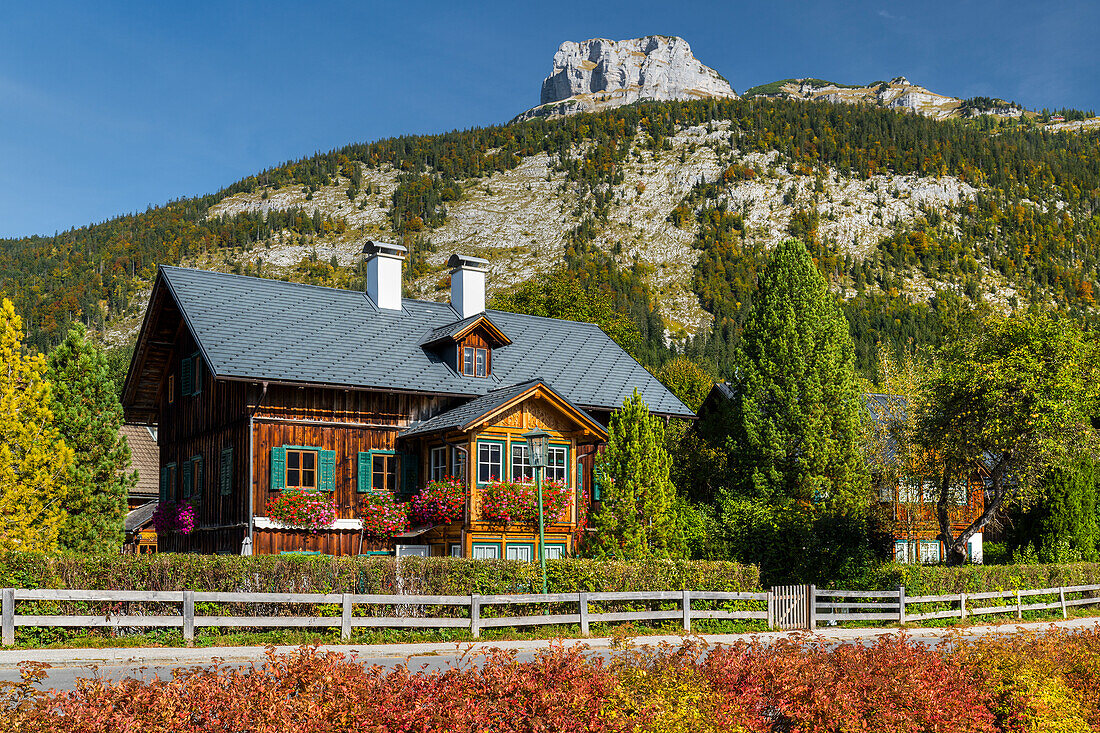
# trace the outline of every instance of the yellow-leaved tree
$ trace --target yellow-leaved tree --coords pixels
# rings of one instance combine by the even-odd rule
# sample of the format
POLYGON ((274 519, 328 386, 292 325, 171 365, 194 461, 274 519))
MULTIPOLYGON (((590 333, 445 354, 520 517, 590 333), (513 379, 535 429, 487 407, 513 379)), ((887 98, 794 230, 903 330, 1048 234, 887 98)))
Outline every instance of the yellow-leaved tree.
POLYGON ((10 300, 4 299, 0 308, 0 553, 14 551, 51 552, 58 549, 58 532, 65 515, 60 506, 64 479, 73 456, 54 426, 50 406, 50 384, 45 380, 46 362, 41 354, 27 355, 23 346, 22 323, 10 300))

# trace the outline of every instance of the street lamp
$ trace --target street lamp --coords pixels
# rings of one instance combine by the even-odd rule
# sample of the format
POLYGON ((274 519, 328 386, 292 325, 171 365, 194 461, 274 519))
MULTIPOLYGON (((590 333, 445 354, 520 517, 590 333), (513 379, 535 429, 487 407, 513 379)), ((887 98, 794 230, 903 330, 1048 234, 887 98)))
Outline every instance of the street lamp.
POLYGON ((542 593, 547 594, 546 560, 545 551, 542 469, 546 464, 550 434, 540 428, 535 428, 521 435, 527 442, 529 461, 535 471, 537 490, 539 533, 539 550, 542 580, 542 593))

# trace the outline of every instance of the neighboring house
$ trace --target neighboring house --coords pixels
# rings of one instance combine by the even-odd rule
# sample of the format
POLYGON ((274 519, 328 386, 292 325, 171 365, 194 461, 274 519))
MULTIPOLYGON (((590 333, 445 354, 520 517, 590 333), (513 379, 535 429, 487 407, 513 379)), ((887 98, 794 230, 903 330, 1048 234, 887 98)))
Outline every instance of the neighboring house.
POLYGON ((126 438, 131 454, 130 470, 137 472, 138 481, 128 494, 128 509, 131 511, 151 502, 157 503, 159 492, 160 453, 156 440, 156 428, 144 425, 124 424, 119 429, 120 434, 126 438))
POLYGON ((132 553, 155 551, 157 544, 156 533, 152 526, 152 516, 158 503, 160 463, 159 449, 156 442, 156 427, 140 425, 123 424, 118 432, 126 438, 131 454, 130 470, 137 471, 137 483, 131 488, 128 498, 128 511, 125 521, 125 537, 122 551, 132 553))
MULTIPOLYGON (((939 488, 938 477, 904 476, 894 479, 887 479, 882 471, 873 477, 877 501, 891 522, 895 560, 899 562, 939 563, 944 559, 945 549, 939 537, 939 527, 935 503, 939 488)), ((948 514, 953 535, 958 535, 983 513, 985 506, 985 484, 987 472, 978 464, 965 480, 958 481, 951 488, 952 499, 948 514)), ((902 396, 871 393, 865 396, 871 417, 885 432, 886 423, 892 416, 902 420, 907 406, 902 396)), ((983 536, 979 531, 971 537, 967 545, 967 557, 970 561, 980 563, 983 555, 983 536)), ((896 461, 892 445, 888 442, 881 458, 892 463, 896 461)))
MULTIPOLYGON (((932 477, 904 477, 899 480, 886 479, 885 472, 879 471, 873 475, 874 501, 886 514, 892 534, 895 558, 899 562, 939 563, 944 557, 943 543, 938 539, 939 529, 934 503, 937 485, 932 477)), ((948 512, 953 534, 959 533, 981 514, 985 505, 985 470, 978 465, 965 482, 960 482, 953 490, 954 501, 948 512)), ((735 393, 728 384, 719 382, 711 390, 699 411, 698 429, 721 429, 721 421, 713 419, 726 402, 734 399, 735 393)), ((882 428, 891 414, 901 418, 905 408, 903 397, 869 393, 865 397, 870 415, 882 428)), ((977 533, 968 541, 967 556, 974 562, 982 562, 982 533, 977 533)), ((891 440, 880 451, 885 454, 879 458, 891 463, 895 461, 891 440)))
POLYGON ((538 556, 536 527, 525 525, 500 526, 481 520, 479 492, 490 478, 517 479, 531 475, 523 433, 536 426, 552 433, 549 476, 566 482, 572 494, 566 520, 546 527, 547 555, 568 554, 591 501, 594 457, 606 440, 610 415, 637 388, 654 414, 690 418, 693 413, 595 325, 485 309, 486 260, 455 255, 451 259, 451 303, 403 299, 401 275, 404 247, 368 242, 366 293, 173 267, 159 268, 122 395, 127 421, 157 426, 160 449, 159 494, 162 501, 190 501, 196 505, 199 526, 191 535, 161 537, 161 551, 274 553, 302 549, 338 555, 379 552, 533 559, 538 556), (439 527, 418 527, 401 537, 376 540, 363 536, 360 509, 371 493, 388 492, 401 500, 415 494, 430 478, 460 476, 468 490, 464 520, 439 527), (300 488, 333 493, 338 517, 333 526, 313 534, 283 527, 265 517, 265 506, 276 492, 300 488))

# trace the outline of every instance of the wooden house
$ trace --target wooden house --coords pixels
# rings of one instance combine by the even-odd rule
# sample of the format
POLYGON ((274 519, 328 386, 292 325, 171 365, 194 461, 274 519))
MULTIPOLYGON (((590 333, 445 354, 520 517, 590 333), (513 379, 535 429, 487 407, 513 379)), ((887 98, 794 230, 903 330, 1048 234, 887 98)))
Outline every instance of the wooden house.
POLYGON ((128 422, 157 426, 160 451, 159 499, 193 504, 198 524, 191 534, 161 536, 160 551, 217 553, 311 551, 337 555, 381 552, 532 559, 538 556, 537 527, 487 522, 479 498, 490 479, 518 480, 532 474, 522 433, 536 426, 552 433, 548 477, 567 483, 571 497, 565 513, 546 528, 547 556, 571 554, 592 502, 594 456, 606 440, 610 415, 637 388, 654 414, 690 418, 693 413, 595 325, 485 309, 486 260, 453 255, 449 304, 402 298, 403 246, 367 243, 366 293, 174 267, 162 267, 157 275, 122 395, 128 422), (382 491, 407 500, 433 478, 458 476, 467 487, 464 519, 440 526, 415 527, 397 537, 368 537, 361 521, 364 503, 382 491), (281 491, 318 490, 332 496, 338 512, 332 525, 313 533, 285 527, 265 516, 269 500, 281 491))
MULTIPOLYGON (((903 477, 899 480, 885 478, 886 472, 876 472, 873 476, 874 495, 868 497, 884 514, 892 535, 895 559, 900 562, 939 563, 944 557, 945 549, 939 538, 939 527, 935 509, 937 486, 933 477, 903 477)), ((970 476, 953 487, 954 501, 948 512, 953 534, 959 534, 984 512, 986 474, 982 466, 976 466, 970 476)), ((726 405, 737 396, 729 385, 721 382, 714 386, 699 410, 699 419, 693 429, 715 433, 728 429, 721 417, 726 405)), ((883 421, 890 414, 906 407, 897 396, 870 394, 864 397, 872 420, 883 421)), ((977 533, 968 541, 967 556, 972 562, 982 562, 982 533, 977 533)), ((723 441, 725 435, 703 435, 704 439, 723 441)), ((892 448, 887 444, 885 460, 894 461, 892 448)))
MULTIPOLYGON (((904 563, 915 562, 935 564, 944 560, 946 549, 939 537, 939 524, 936 514, 936 498, 939 493, 939 476, 903 476, 888 479, 887 474, 896 475, 897 471, 881 471, 873 475, 875 497, 891 528, 895 560, 904 563)), ((957 536, 982 514, 985 508, 985 487, 988 474, 981 465, 975 465, 968 476, 953 483, 950 489, 951 501, 948 511, 952 534, 957 536)), ((871 419, 882 426, 881 434, 888 434, 884 424, 892 415, 902 420, 907 406, 902 396, 872 393, 865 396, 871 419)), ((967 559, 980 564, 983 556, 983 535, 978 531, 967 542, 967 559)), ((893 461, 892 440, 888 436, 882 460, 893 461)))

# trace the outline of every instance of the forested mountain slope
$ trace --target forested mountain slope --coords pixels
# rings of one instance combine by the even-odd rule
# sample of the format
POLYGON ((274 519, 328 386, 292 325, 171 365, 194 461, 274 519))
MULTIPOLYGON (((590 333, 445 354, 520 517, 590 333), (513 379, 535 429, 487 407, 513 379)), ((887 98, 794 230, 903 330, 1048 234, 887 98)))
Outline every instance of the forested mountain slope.
POLYGON ((596 114, 351 145, 270 169, 209 196, 181 201, 54 236, 0 241, 0 286, 25 316, 31 343, 43 349, 60 338, 68 321, 78 319, 104 330, 116 345, 131 339, 157 263, 184 264, 347 287, 359 285, 358 253, 365 238, 398 240, 411 247, 406 269, 411 295, 444 299, 447 256, 457 250, 491 259, 490 287, 496 291, 562 268, 585 288, 603 291, 640 329, 639 358, 656 364, 668 356, 670 346, 723 367, 750 297, 762 253, 788 235, 806 239, 850 318, 861 367, 870 373, 877 343, 935 342, 983 309, 1049 304, 1086 318, 1092 313, 1100 258, 1100 130, 1055 134, 1022 124, 932 118, 868 106, 782 100, 741 99, 637 104, 596 114))

